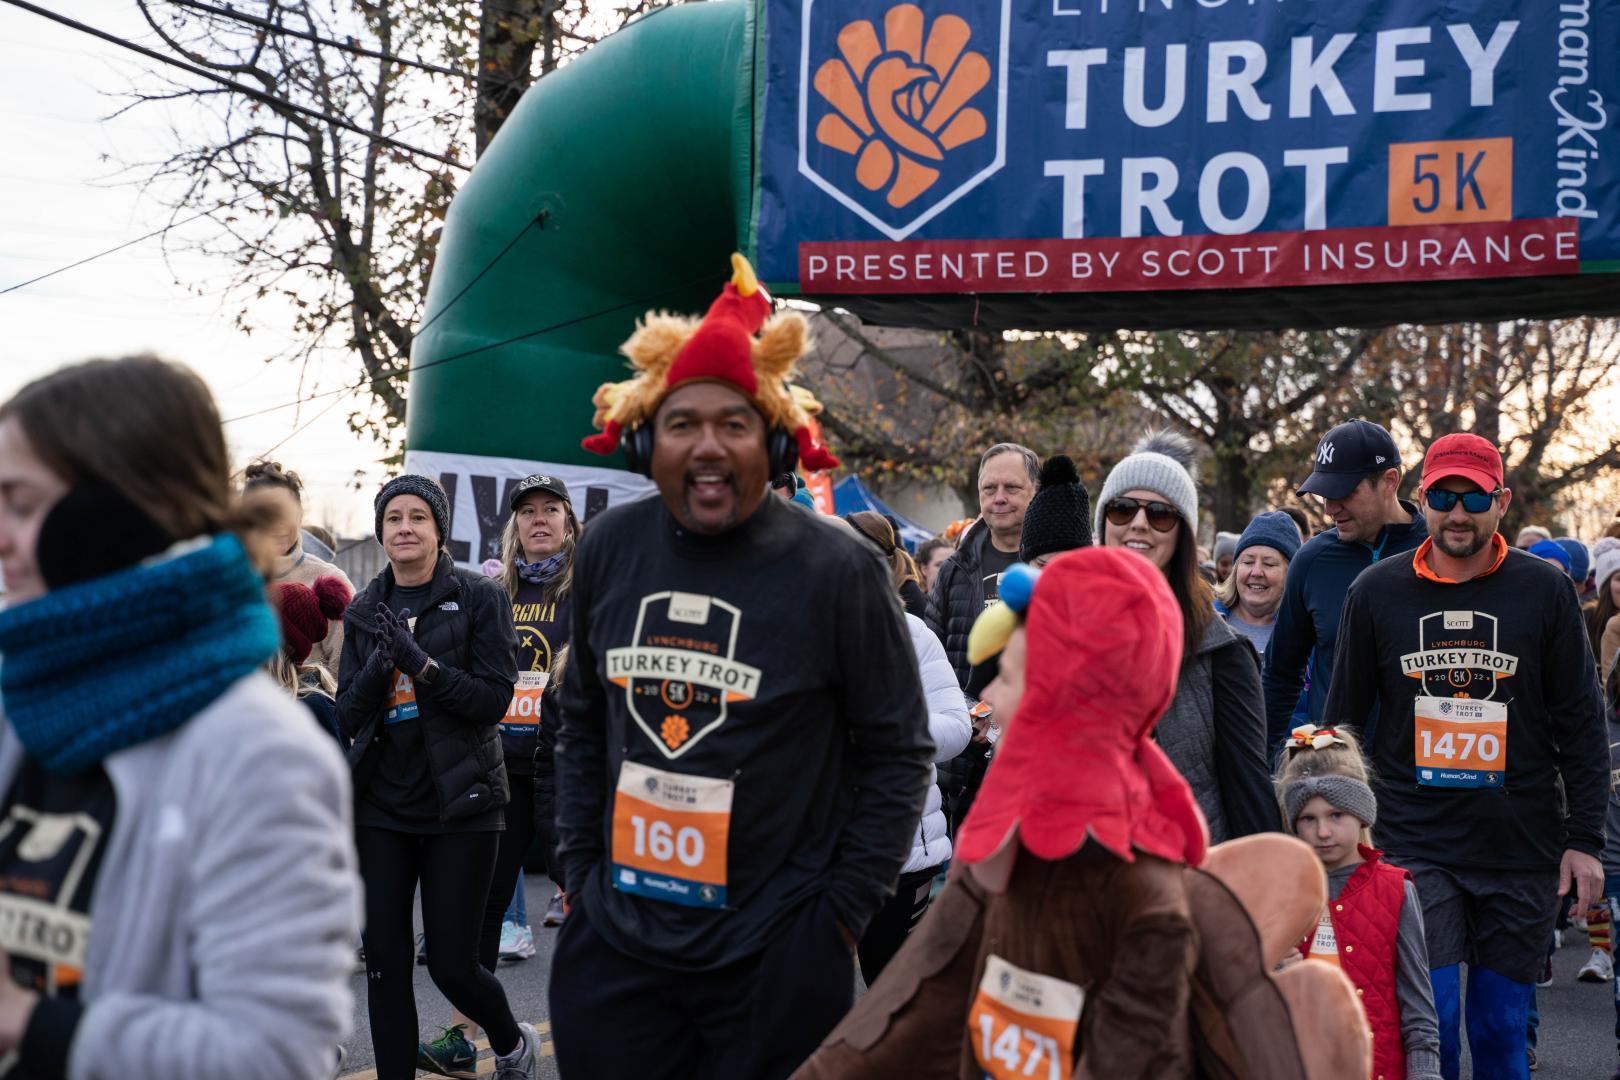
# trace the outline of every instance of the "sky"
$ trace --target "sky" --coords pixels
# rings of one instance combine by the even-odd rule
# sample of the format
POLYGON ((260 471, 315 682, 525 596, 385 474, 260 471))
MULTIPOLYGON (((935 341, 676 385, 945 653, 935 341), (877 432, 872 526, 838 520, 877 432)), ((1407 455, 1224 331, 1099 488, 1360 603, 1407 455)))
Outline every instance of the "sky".
MULTIPOLYGON (((231 324, 239 303, 218 294, 228 267, 199 256, 164 257, 162 241, 155 238, 0 297, 0 401, 34 378, 80 359, 150 351, 193 367, 210 387, 226 420, 271 408, 275 411, 226 423, 234 463, 244 465, 309 421, 307 427, 274 450, 274 457, 304 478, 306 517, 349 535, 371 531, 371 495, 384 476, 377 444, 348 430, 346 418, 360 402, 352 397, 324 397, 302 407, 284 407, 300 399, 300 366, 289 361, 264 362, 289 346, 290 312, 262 301, 254 308, 254 320, 270 328, 247 338, 231 324), (175 278, 205 289, 198 297, 175 278), (354 491, 356 469, 362 473, 363 490, 354 491)), ((20 9, 0 4, 0 130, 10 151, 0 162, 0 290, 160 228, 169 220, 163 206, 115 176, 118 164, 164 157, 173 140, 162 112, 136 110, 114 120, 103 120, 122 103, 115 95, 152 62, 20 9)), ((136 41, 150 34, 131 0, 48 0, 44 7, 136 41)), ((349 384, 358 378, 357 361, 329 354, 304 371, 303 397, 349 384)), ((182 235, 208 235, 205 221, 180 230, 182 235)))

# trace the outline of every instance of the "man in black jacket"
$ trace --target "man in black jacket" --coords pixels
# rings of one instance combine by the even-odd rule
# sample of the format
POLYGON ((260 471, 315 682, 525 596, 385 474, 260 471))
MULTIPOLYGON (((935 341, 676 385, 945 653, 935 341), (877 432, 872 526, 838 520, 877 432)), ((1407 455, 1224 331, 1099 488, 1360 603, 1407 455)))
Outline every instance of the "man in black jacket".
POLYGON ((1602 697, 1573 589, 1562 571, 1509 546, 1496 529, 1511 500, 1497 447, 1481 437, 1455 432, 1434 442, 1425 459, 1421 492, 1430 538, 1411 554, 1385 559, 1358 576, 1345 601, 1326 716, 1333 724, 1358 724, 1377 703, 1379 723, 1366 741, 1378 802, 1378 839, 1391 861, 1412 872, 1420 899, 1441 1032, 1442 1072, 1458 1075, 1459 964, 1468 963, 1467 1025, 1476 1076, 1525 1076, 1526 1013, 1553 929, 1558 897, 1576 893, 1581 912, 1600 894, 1609 762, 1602 697))
POLYGON ((786 1077, 815 1047, 853 1002, 853 946, 894 886, 920 819, 932 753, 916 661, 888 573, 869 545, 766 493, 785 432, 769 430, 760 399, 783 378, 749 363, 753 324, 740 336, 715 327, 734 285, 701 327, 693 328, 672 375, 649 373, 635 386, 645 409, 622 420, 660 495, 599 514, 584 535, 575 560, 572 629, 555 760, 558 833, 570 908, 556 945, 550 994, 559 1070, 577 1077, 786 1077))
MULTIPOLYGON (((998 599, 1000 575, 1019 559, 1020 541, 1026 511, 1038 487, 1040 464, 1034 452, 1016 443, 998 443, 985 451, 978 466, 977 481, 981 517, 962 534, 956 553, 942 565, 929 599, 925 621, 943 645, 967 698, 974 702, 997 673, 996 658, 975 667, 967 661, 967 640, 973 624, 983 610, 998 599)), ((940 782, 949 807, 948 815, 953 833, 967 812, 988 764, 987 713, 975 717, 974 737, 962 754, 938 767, 940 782)))
POLYGON ((495 581, 457 567, 443 548, 450 524, 444 491, 429 477, 406 474, 387 483, 375 499, 376 533, 390 562, 347 609, 337 702, 338 722, 354 741, 356 846, 366 893, 365 947, 369 1017, 381 1075, 407 1075, 415 1070, 418 1034, 414 996, 413 897, 420 884, 429 976, 454 1007, 485 1029, 498 1055, 497 1076, 528 1076, 539 1044, 532 1027, 515 1021, 499 981, 478 963, 479 935, 509 792, 498 729, 516 682, 516 641, 506 593, 495 581))

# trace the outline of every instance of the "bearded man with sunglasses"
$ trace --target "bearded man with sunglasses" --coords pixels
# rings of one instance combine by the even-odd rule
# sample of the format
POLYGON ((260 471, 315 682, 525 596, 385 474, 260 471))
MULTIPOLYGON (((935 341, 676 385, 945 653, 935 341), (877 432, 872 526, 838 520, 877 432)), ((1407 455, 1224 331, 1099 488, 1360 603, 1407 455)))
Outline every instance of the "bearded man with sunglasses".
POLYGON ((1412 872, 1422 904, 1431 973, 1440 1020, 1442 1073, 1456 1078, 1459 1066, 1460 963, 1468 963, 1469 1040, 1476 1076, 1526 1077, 1525 1031, 1528 1006, 1557 912, 1553 898, 1575 892, 1582 912, 1601 892, 1608 761, 1603 703, 1573 590, 1559 569, 1508 545, 1497 529, 1511 501, 1497 448, 1479 436, 1457 433, 1436 440, 1425 459, 1421 493, 1429 538, 1409 557, 1387 558, 1358 577, 1346 597, 1326 715, 1330 722, 1355 722, 1377 704, 1380 722, 1364 743, 1375 774, 1379 839, 1390 861, 1412 872), (1567 819, 1557 791, 1561 779, 1567 798, 1567 819))
POLYGON ((1332 680, 1335 647, 1345 593, 1359 574, 1382 559, 1415 549, 1428 535, 1417 506, 1399 498, 1400 458, 1393 439, 1383 426, 1358 418, 1334 427, 1319 441, 1312 472, 1295 494, 1318 496, 1336 528, 1308 540, 1291 561, 1273 633, 1264 658, 1262 681, 1265 698, 1268 754, 1277 755, 1294 725, 1309 671, 1303 718, 1321 726, 1328 689, 1332 680))

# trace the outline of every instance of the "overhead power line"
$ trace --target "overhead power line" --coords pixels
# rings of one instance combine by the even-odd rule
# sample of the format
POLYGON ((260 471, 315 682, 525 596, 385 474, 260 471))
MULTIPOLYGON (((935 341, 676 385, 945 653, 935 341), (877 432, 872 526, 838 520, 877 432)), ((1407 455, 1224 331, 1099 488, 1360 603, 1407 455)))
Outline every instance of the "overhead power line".
POLYGON ((328 38, 240 11, 229 5, 221 7, 194 0, 169 0, 171 4, 200 11, 276 33, 339 49, 350 53, 469 81, 476 81, 476 76, 469 72, 367 48, 357 43, 352 37, 345 41, 328 38))
POLYGON ((116 253, 141 242, 158 236, 224 209, 228 209, 251 197, 253 193, 248 193, 180 221, 173 222, 153 231, 126 241, 115 246, 2 289, 0 295, 4 295, 116 253))
POLYGON ((23 0, 0 0, 6 3, 170 66, 212 81, 244 96, 275 108, 297 113, 366 137, 378 143, 460 169, 471 169, 468 165, 449 157, 396 140, 380 132, 367 129, 346 120, 270 94, 203 68, 161 53, 23 0))

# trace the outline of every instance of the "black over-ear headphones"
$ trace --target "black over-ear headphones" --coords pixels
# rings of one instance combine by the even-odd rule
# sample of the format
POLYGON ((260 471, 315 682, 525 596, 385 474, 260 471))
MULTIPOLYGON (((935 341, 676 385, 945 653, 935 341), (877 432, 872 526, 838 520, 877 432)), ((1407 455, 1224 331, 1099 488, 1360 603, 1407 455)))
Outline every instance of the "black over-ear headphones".
MULTIPOLYGON (((654 443, 653 423, 649 421, 623 434, 621 444, 628 469, 632 472, 650 478, 654 443)), ((793 434, 780 427, 772 427, 766 433, 766 445, 768 456, 768 474, 773 477, 795 471, 798 463, 798 446, 793 434)))

